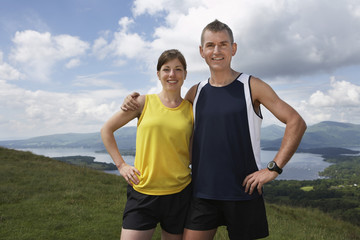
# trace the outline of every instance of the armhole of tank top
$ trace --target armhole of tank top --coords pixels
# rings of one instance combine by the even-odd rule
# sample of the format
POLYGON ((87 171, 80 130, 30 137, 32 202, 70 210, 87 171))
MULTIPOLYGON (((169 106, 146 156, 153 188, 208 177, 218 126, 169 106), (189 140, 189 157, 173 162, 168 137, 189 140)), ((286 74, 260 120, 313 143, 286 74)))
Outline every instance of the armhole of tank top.
POLYGON ((199 88, 200 88, 200 91, 209 81, 209 79, 206 80, 202 81, 200 81, 197 85, 196 90, 194 98, 194 102, 193 100, 194 103, 196 98, 197 100, 199 93, 200 95, 199 88), (200 85, 202 85, 201 88, 200 87, 200 85))
POLYGON ((197 85, 194 98, 194 101, 198 93, 199 87, 201 83, 200 81, 197 85))
POLYGON ((257 110, 260 112, 257 112, 255 108, 254 103, 252 96, 251 85, 250 81, 251 79, 251 75, 249 75, 248 78, 248 84, 249 94, 252 106, 252 108, 255 114, 261 119, 263 119, 262 113, 261 110, 261 105, 259 105, 259 109, 257 110))
POLYGON ((147 108, 148 102, 148 95, 149 94, 145 95, 145 101, 143 109, 140 116, 139 117, 137 124, 138 127, 140 125, 144 115, 147 108))
POLYGON ((199 91, 199 87, 201 83, 202 82, 199 82, 196 87, 196 89, 194 99, 192 105, 192 109, 191 113, 192 111, 192 116, 193 126, 196 126, 194 125, 195 123, 195 107, 197 107, 193 105, 195 104, 196 106, 198 91, 199 91))
POLYGON ((196 109, 197 101, 199 93, 199 88, 203 81, 200 81, 197 85, 196 89, 195 94, 192 105, 193 123, 194 129, 195 131, 195 123, 196 109))

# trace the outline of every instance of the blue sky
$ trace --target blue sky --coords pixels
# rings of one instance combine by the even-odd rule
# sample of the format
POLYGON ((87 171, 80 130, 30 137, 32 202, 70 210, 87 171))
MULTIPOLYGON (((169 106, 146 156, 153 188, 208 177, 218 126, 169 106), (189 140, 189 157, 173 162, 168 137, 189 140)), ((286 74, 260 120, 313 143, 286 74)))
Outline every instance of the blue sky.
MULTIPOLYGON (((57 1, 35 0, 0 0, 0 140, 25 138, 51 134, 74 132, 97 132, 110 116, 118 110, 125 96, 131 92, 138 91, 143 94, 159 92, 160 87, 155 68, 157 59, 162 50, 176 48, 183 52, 188 62, 188 74, 183 89, 183 95, 193 85, 209 76, 209 71, 198 50, 201 30, 208 23, 216 18, 228 24, 233 30, 238 49, 232 66, 235 70, 257 76, 272 86, 279 96, 293 106, 304 118, 309 126, 322 121, 336 121, 360 124, 360 8, 360 2, 356 0, 336 0, 329 3, 324 0, 256 0, 202 0, 196 1, 154 0, 67 0, 57 1)), ((281 124, 263 108, 264 118, 263 125, 281 124)), ((128 125, 136 125, 135 120, 128 125)))

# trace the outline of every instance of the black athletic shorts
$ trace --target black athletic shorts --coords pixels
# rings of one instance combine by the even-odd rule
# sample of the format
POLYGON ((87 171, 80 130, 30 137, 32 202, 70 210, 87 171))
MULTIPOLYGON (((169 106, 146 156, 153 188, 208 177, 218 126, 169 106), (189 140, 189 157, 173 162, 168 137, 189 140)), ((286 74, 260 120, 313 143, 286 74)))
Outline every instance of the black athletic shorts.
POLYGON ((202 230, 202 231, 214 229, 223 225, 227 226, 228 234, 230 239, 252 239, 263 238, 269 235, 268 226, 265 207, 263 198, 261 197, 256 199, 245 201, 224 201, 204 199, 194 198, 192 199, 185 228, 193 230, 202 230))
POLYGON ((190 203, 192 191, 190 183, 185 189, 178 193, 169 195, 164 195, 156 196, 143 194, 135 191, 129 184, 127 190, 127 202, 124 210, 123 219, 123 229, 142 230, 147 230, 155 228, 159 222, 162 228, 162 229, 171 234, 183 234, 184 226, 186 220, 186 216, 190 203))

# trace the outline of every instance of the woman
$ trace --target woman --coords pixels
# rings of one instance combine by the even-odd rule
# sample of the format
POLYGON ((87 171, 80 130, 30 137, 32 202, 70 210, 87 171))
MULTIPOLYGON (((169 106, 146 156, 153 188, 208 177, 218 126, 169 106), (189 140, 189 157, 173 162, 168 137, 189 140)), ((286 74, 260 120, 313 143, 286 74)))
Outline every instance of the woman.
POLYGON ((121 239, 151 239, 157 224, 160 223, 162 230, 162 239, 182 239, 182 236, 186 214, 191 195, 191 182, 189 154, 189 147, 193 124, 192 104, 180 96, 182 86, 187 74, 185 57, 177 50, 167 50, 159 57, 157 67, 157 74, 162 86, 162 90, 159 94, 141 95, 136 100, 141 107, 134 111, 126 111, 121 110, 109 119, 101 130, 101 135, 106 148, 118 168, 120 173, 128 183, 127 202, 124 211, 121 239), (134 167, 126 164, 119 151, 114 136, 114 132, 136 117, 138 118, 136 144, 136 153, 134 167))

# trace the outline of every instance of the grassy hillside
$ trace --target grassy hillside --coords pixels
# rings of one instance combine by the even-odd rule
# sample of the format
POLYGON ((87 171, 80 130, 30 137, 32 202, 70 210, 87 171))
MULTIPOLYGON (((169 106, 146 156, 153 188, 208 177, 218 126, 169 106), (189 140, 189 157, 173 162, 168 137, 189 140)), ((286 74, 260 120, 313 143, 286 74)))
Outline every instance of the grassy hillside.
MULTIPOLYGON (((121 177, 104 173, 86 168, 71 165, 41 156, 34 155, 30 153, 0 148, 0 239, 6 240, 25 239, 63 239, 70 240, 74 239, 100 240, 119 239, 122 220, 123 207, 126 200, 126 185, 121 177)), ((332 218, 316 210, 286 207, 267 203, 268 216, 271 236, 266 239, 317 239, 360 239, 360 228, 332 218)), ((221 228, 216 235, 216 239, 227 239, 225 230, 221 228)), ((158 230, 154 239, 160 239, 158 230)))

